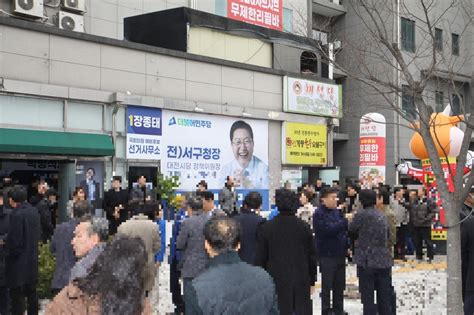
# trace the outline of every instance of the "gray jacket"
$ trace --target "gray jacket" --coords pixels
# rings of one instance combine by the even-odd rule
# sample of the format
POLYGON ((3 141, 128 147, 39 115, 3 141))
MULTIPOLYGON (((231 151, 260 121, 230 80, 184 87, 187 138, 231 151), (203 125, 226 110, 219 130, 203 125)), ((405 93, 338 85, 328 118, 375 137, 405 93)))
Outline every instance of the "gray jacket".
POLYGON ((194 278, 200 274, 205 268, 208 261, 208 255, 204 246, 204 237, 203 233, 204 227, 210 216, 209 212, 204 212, 198 215, 193 216, 183 221, 179 234, 177 238, 176 248, 182 251, 183 255, 182 262, 181 274, 183 278, 194 278))
POLYGON ((54 289, 61 289, 66 286, 69 282, 71 269, 73 268, 76 262, 76 258, 71 242, 74 235, 74 230, 78 223, 78 219, 72 219, 68 221, 60 224, 56 228, 52 237, 52 240, 50 244, 50 251, 55 257, 56 261, 56 265, 51 287, 54 289))
POLYGON ((87 276, 91 268, 95 262, 98 256, 102 253, 105 248, 106 244, 104 243, 100 243, 90 250, 87 255, 80 259, 74 266, 71 270, 69 281, 71 282, 77 278, 81 278, 87 276))
POLYGON ((236 204, 237 198, 235 190, 233 191, 226 186, 219 192, 219 197, 218 197, 221 208, 226 214, 230 214, 234 212, 236 209, 236 204))
POLYGON ((399 201, 392 197, 390 199, 390 206, 392 209, 394 213, 396 221, 396 226, 399 227, 403 224, 403 225, 407 225, 410 221, 409 216, 409 212, 405 206, 405 205, 400 203, 399 201))
POLYGON ((390 252, 388 248, 389 232, 389 228, 386 217, 383 213, 373 208, 366 208, 368 209, 363 209, 356 213, 352 221, 349 226, 349 231, 358 235, 354 257, 354 261, 359 267, 368 268, 378 268, 382 269, 389 268, 393 265, 393 260, 390 252))

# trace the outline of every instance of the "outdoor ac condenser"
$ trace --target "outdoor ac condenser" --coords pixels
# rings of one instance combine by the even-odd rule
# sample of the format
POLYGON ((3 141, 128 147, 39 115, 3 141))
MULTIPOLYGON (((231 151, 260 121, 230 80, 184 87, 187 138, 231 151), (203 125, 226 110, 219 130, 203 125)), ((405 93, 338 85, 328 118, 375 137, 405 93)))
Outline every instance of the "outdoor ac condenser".
POLYGON ((43 12, 44 9, 43 0, 14 0, 13 12, 17 14, 35 18, 42 18, 44 17, 43 12))
POLYGON ((59 24, 59 28, 71 31, 79 32, 83 32, 85 31, 84 26, 84 18, 82 15, 74 14, 62 11, 59 12, 59 17, 58 22, 59 24))

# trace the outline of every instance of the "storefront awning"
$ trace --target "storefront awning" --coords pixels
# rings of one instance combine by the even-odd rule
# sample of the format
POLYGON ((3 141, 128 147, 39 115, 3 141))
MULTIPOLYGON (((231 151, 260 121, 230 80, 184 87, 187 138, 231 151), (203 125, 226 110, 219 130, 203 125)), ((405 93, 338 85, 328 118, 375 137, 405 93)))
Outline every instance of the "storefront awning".
POLYGON ((66 132, 59 132, 32 130, 12 129, 0 128, 0 152, 5 153, 40 154, 63 155, 86 156, 110 156, 114 155, 114 146, 110 136, 101 134, 90 134, 66 132))

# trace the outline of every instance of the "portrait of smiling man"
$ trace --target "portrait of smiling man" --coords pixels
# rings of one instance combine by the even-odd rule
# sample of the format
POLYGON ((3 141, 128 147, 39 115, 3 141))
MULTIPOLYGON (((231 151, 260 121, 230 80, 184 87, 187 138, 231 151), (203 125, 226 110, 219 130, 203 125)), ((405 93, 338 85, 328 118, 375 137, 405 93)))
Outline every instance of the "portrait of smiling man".
POLYGON ((255 144, 253 131, 250 125, 244 121, 240 120, 234 122, 230 129, 230 142, 234 158, 232 161, 222 167, 221 173, 222 183, 226 181, 226 176, 232 176, 234 179, 236 188, 251 189, 268 189, 268 167, 264 162, 254 155, 254 148, 255 144))

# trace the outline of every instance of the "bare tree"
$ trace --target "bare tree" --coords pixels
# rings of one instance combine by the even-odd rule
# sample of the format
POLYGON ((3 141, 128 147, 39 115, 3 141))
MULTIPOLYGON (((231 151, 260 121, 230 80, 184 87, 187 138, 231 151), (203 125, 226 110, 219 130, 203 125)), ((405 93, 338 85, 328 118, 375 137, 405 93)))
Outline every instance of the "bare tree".
MULTIPOLYGON (((455 33, 461 38, 472 41, 473 5, 471 1, 452 0, 347 0, 344 3, 348 12, 343 22, 328 19, 313 27, 327 30, 330 35, 329 41, 336 39, 342 41, 342 49, 336 54, 335 61, 326 46, 316 43, 318 50, 323 52, 323 58, 342 71, 349 79, 369 88, 368 102, 374 110, 391 113, 393 117, 403 117, 392 120, 392 124, 400 124, 420 134, 426 147, 437 182, 437 186, 446 215, 446 225, 448 229, 447 250, 447 298, 448 314, 462 314, 460 235, 460 211, 467 195, 474 182, 474 171, 466 178, 462 175, 471 139, 474 123, 472 96, 470 103, 464 106, 464 115, 460 117, 465 132, 455 171, 450 174, 453 179, 454 189, 451 193, 444 178, 440 157, 447 157, 446 149, 439 155, 436 146, 441 144, 437 135, 438 126, 432 116, 433 87, 442 84, 450 86, 453 93, 459 96, 460 81, 465 81, 472 86, 474 84, 473 73, 465 73, 472 65, 472 49, 463 49, 461 57, 452 55, 453 44, 437 34, 436 28, 449 30, 449 34, 455 33), (400 37, 400 18, 410 20, 416 28, 416 47, 414 39, 400 37), (402 95, 409 95, 413 101, 413 108, 407 110, 401 106, 402 95), (377 97, 372 101, 371 96, 377 97)), ((344 112, 345 117, 359 117, 364 114, 348 105, 344 112)))

